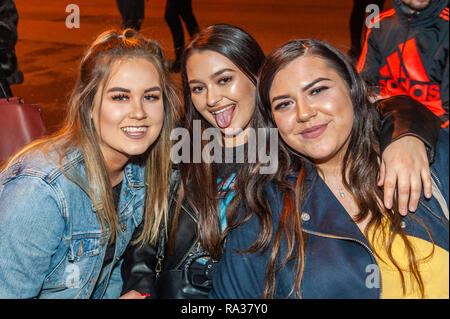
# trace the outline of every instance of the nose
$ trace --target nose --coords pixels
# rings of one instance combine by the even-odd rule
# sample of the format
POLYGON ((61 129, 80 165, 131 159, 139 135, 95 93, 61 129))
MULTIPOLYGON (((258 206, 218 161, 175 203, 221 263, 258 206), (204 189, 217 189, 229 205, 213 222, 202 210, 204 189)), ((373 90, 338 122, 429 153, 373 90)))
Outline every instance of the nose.
POLYGON ((143 119, 147 117, 147 115, 144 109, 144 105, 142 100, 138 99, 133 99, 131 105, 130 117, 134 119, 143 119))
POLYGON ((207 91, 207 105, 210 107, 214 107, 222 98, 222 97, 218 89, 211 87, 209 87, 207 91))
POLYGON ((308 121, 317 114, 317 111, 312 104, 306 100, 308 99, 303 98, 299 98, 297 101, 297 122, 306 122, 308 121))

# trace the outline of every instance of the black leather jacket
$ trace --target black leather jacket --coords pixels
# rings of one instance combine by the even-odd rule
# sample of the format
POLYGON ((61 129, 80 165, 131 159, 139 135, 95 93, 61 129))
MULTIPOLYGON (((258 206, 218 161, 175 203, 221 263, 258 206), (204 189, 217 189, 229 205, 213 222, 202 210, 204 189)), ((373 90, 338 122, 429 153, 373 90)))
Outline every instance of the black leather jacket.
MULTIPOLYGON (((199 258, 210 256, 200 247, 197 226, 198 220, 195 213, 188 204, 182 203, 175 240, 174 248, 169 255, 163 229, 158 243, 155 247, 148 244, 141 248, 137 245, 130 245, 124 253, 124 260, 122 268, 123 285, 122 294, 132 290, 150 294, 149 298, 168 299, 185 299, 206 298, 211 287, 212 275, 216 262, 210 258, 205 266, 193 262, 199 258)), ((172 181, 170 189, 169 205, 170 217, 174 214, 177 204, 176 193, 180 180, 179 171, 174 169, 172 175, 172 181)), ((132 242, 142 233, 143 223, 133 233, 132 242)))
MULTIPOLYGON (((196 268, 200 264, 193 263, 193 259, 206 253, 199 246, 196 215, 189 206, 183 203, 181 209, 174 247, 173 254, 167 255, 165 251, 158 254, 158 246, 145 245, 142 249, 137 245, 128 247, 124 255, 124 260, 122 268, 123 286, 122 294, 132 290, 150 294, 152 298, 168 299, 183 298, 206 298, 209 290, 215 266, 215 261, 211 260, 203 266, 196 268), (161 264, 161 276, 156 280, 156 271, 158 263, 158 255, 164 255, 161 264)), ((434 146, 436 142, 440 126, 439 118, 418 102, 406 96, 396 96, 379 102, 378 107, 382 116, 382 126, 380 142, 382 151, 393 141, 405 135, 413 135, 420 138, 426 145, 429 159, 432 163, 434 152, 434 146)), ((176 205, 175 191, 178 186, 179 178, 178 170, 174 170, 170 198, 170 212, 174 212, 176 205)), ((141 231, 140 226, 135 232, 134 239, 141 231)))

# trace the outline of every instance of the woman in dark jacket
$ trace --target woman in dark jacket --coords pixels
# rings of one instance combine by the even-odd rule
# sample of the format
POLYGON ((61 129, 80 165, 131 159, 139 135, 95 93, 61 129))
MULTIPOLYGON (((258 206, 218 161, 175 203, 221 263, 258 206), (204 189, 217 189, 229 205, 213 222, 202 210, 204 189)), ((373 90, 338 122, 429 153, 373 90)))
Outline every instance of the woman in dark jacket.
MULTIPOLYGON (((152 298, 205 298, 209 292, 216 262, 220 259, 227 226, 232 227, 234 218, 227 210, 235 194, 234 187, 240 174, 247 175, 240 169, 251 154, 246 153, 248 146, 243 137, 246 129, 257 126, 252 125, 255 103, 257 75, 265 57, 257 42, 243 30, 229 25, 214 25, 201 31, 185 49, 182 66, 182 77, 185 100, 185 115, 184 124, 187 147, 192 155, 179 165, 173 176, 170 209, 171 218, 161 232, 161 236, 143 247, 131 245, 125 255, 122 271, 124 283, 123 292, 134 290, 150 294, 152 298), (224 150, 220 159, 210 162, 201 157, 197 162, 196 135, 201 135, 211 129, 216 129, 221 139, 219 143, 224 150)), ((384 147, 404 133, 422 136, 430 134, 430 144, 434 145, 434 135, 438 129, 434 117, 429 117, 429 130, 417 130, 411 124, 417 121, 421 127, 424 123, 422 115, 415 120, 404 118, 413 114, 417 115, 415 106, 400 99, 392 99, 380 103, 379 107, 384 113, 384 147), (398 113, 392 111, 401 108, 414 108, 414 112, 398 113), (392 120, 397 122, 393 131, 392 120)), ((409 148, 401 145, 408 137, 384 153, 404 154, 409 148)), ((200 140, 202 151, 211 141, 200 140)), ((411 165, 403 170, 408 173, 415 171, 411 165)), ((388 175, 396 175, 390 169, 388 175)))
POLYGON ((276 174, 264 176, 256 173, 250 175, 245 186, 237 191, 242 217, 251 211, 254 215, 242 225, 229 233, 223 255, 214 278, 211 297, 221 298, 449 298, 449 266, 448 189, 449 134, 447 128, 439 133, 435 160, 431 168, 435 188, 431 200, 421 196, 420 204, 415 213, 404 217, 399 214, 396 206, 387 210, 382 203, 383 194, 377 183, 380 164, 378 115, 367 97, 364 83, 354 68, 338 50, 320 40, 293 40, 270 54, 261 70, 258 85, 258 108, 256 113, 261 125, 276 126, 280 134, 280 164, 276 174), (250 199, 244 195, 248 192, 256 195, 250 199))

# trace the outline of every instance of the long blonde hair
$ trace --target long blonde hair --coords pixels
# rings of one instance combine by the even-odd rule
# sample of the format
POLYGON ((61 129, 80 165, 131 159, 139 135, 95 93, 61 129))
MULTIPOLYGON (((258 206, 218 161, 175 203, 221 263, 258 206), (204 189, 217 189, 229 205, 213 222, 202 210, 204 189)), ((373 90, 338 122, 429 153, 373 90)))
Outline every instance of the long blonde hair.
POLYGON ((87 51, 81 61, 77 80, 69 100, 67 114, 62 128, 51 136, 35 141, 24 148, 12 157, 5 166, 8 167, 23 155, 29 152, 39 150, 46 155, 51 147, 59 154, 59 164, 62 170, 62 160, 73 148, 79 148, 83 154, 88 180, 88 185, 83 185, 79 177, 63 172, 69 179, 84 189, 90 198, 105 235, 107 225, 110 235, 110 242, 114 242, 116 233, 119 228, 117 209, 114 204, 111 184, 100 147, 98 134, 91 119, 91 113, 95 96, 97 92, 108 80, 113 63, 119 59, 136 58, 144 58, 151 62, 159 73, 163 96, 164 114, 164 121, 160 135, 147 152, 133 159, 146 164, 145 176, 146 190, 143 231, 137 241, 148 241, 152 243, 156 242, 160 225, 163 220, 167 223, 168 215, 168 191, 171 171, 170 150, 171 146, 170 133, 179 117, 181 104, 176 86, 171 79, 167 70, 167 63, 157 42, 145 38, 132 29, 127 29, 120 32, 113 30, 106 31, 99 35, 87 51))

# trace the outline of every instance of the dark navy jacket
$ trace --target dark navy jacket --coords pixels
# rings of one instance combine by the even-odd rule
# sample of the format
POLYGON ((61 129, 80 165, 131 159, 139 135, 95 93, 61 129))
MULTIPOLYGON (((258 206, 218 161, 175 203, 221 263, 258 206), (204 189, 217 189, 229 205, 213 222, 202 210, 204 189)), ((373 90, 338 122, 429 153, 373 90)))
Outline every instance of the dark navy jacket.
MULTIPOLYGON (((308 236, 305 253, 305 268, 301 285, 302 298, 381 298, 382 287, 365 284, 372 270, 369 265, 377 265, 374 255, 366 238, 322 180, 314 170, 310 170, 306 186, 313 186, 302 206, 302 229, 308 236)), ((225 251, 213 280, 213 289, 210 294, 210 298, 262 298, 266 272, 272 246, 264 253, 240 254, 234 250, 246 249, 256 240, 259 230, 259 221, 254 215, 249 221, 229 234, 225 246, 225 251)), ((429 228, 436 245, 448 251, 449 243, 448 219, 444 216, 441 207, 434 197, 427 201, 422 194, 421 203, 414 215, 420 218, 429 228), (437 214, 433 215, 425 208, 424 204, 437 214)), ((436 149, 436 159, 431 167, 432 175, 448 205, 449 199, 449 129, 441 129, 436 149)), ((293 260, 277 272, 275 298, 287 298, 294 284, 293 260)), ((283 206, 281 191, 272 185, 266 188, 267 197, 273 213, 274 233, 278 225, 283 206)), ((406 233, 429 241, 426 231, 407 215, 403 224, 406 233)), ((281 256, 285 255, 286 243, 282 241, 281 256)), ((293 293, 289 298, 295 298, 297 294, 293 293)), ((297 176, 293 176, 294 182, 297 176)))

